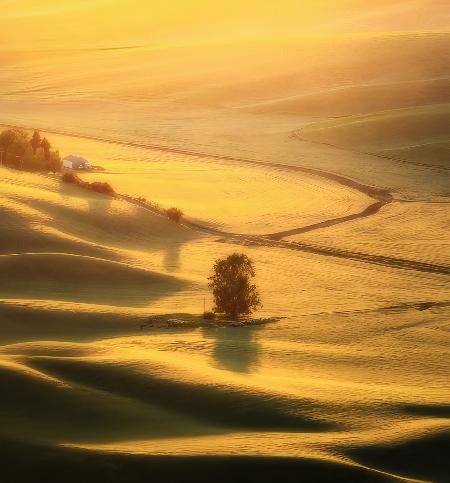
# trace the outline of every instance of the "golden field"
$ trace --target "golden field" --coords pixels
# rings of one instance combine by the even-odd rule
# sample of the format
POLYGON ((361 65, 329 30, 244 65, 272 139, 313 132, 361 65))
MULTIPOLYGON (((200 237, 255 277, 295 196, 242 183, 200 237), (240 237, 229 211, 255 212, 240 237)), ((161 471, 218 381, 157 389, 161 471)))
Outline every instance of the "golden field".
POLYGON ((159 2, 122 1, 65 2, 5 2, 0 35, 0 124, 40 130, 63 155, 80 154, 104 169, 78 174, 85 181, 108 181, 121 196, 110 197, 61 182, 60 174, 38 174, 0 167, 0 444, 5 460, 0 476, 3 482, 120 481, 446 481, 449 420, 449 156, 449 10, 444 2, 303 2, 229 4, 212 6, 203 1, 173 3, 173 11, 159 2), (141 327, 154 314, 189 321, 213 305, 207 283, 214 261, 238 250, 254 260, 263 306, 256 317, 279 318, 277 322, 255 327, 141 327), (127 199, 140 196, 164 208, 175 206, 184 210, 187 222, 179 225, 127 199))

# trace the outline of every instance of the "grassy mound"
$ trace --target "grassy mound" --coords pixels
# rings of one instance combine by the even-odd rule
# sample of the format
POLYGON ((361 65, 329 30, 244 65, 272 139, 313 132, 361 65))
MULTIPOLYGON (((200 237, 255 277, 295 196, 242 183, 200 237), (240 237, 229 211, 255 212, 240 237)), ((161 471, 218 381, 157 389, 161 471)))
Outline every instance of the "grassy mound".
POLYGON ((447 451, 450 441, 450 434, 447 432, 440 432, 422 438, 400 442, 396 444, 386 445, 381 444, 374 446, 354 449, 348 452, 350 456, 363 464, 371 467, 382 466, 385 471, 390 471, 394 473, 421 479, 428 481, 446 481, 450 472, 450 464, 447 455, 447 451))
POLYGON ((95 258, 74 255, 56 254, 23 254, 21 255, 6 255, 0 256, 0 267, 1 279, 5 282, 2 291, 3 297, 54 300, 63 300, 103 304, 109 304, 113 306, 145 306, 150 302, 169 294, 185 288, 187 284, 180 279, 170 276, 143 270, 119 263, 95 258))
POLYGON ((302 94, 258 103, 249 106, 245 109, 255 113, 270 114, 287 114, 291 115, 329 117, 334 116, 346 116, 358 114, 365 114, 387 110, 426 105, 444 103, 449 101, 450 81, 449 77, 442 79, 437 79, 410 81, 402 81, 390 83, 380 83, 356 85, 348 85, 323 89, 316 92, 302 94))
POLYGON ((188 230, 150 211, 129 204, 115 197, 105 196, 89 190, 82 190, 70 183, 60 183, 57 177, 48 177, 6 169, 0 167, 0 215, 2 222, 0 253, 41 252, 54 252, 71 253, 118 260, 120 257, 114 248, 169 250, 175 251, 184 243, 199 236, 191 230, 188 230))
POLYGON ((383 155, 397 159, 404 159, 416 163, 428 162, 430 161, 438 166, 449 167, 450 153, 450 140, 448 141, 429 141, 422 144, 414 145, 410 145, 402 147, 389 148, 378 151, 383 155))
POLYGON ((2 473, 7 483, 30 483, 34 481, 44 481, 48 483, 61 483, 61 475, 65 483, 77 483, 81 481, 88 483, 102 481, 122 483, 146 483, 150 481, 163 481, 167 483, 177 483, 187 479, 200 483, 210 483, 212 478, 217 483, 244 482, 283 481, 287 483, 303 481, 315 481, 325 483, 335 483, 356 481, 371 483, 392 481, 392 478, 364 468, 332 462, 302 458, 246 457, 203 456, 194 457, 129 455, 89 451, 22 442, 10 439, 0 439, 0 450, 4 458, 2 473), (24 458, 28 464, 23 464, 24 458))
MULTIPOLYGON (((147 313, 145 309, 143 314, 125 311, 118 309, 113 311, 108 307, 100 305, 64 303, 56 302, 51 304, 47 302, 38 303, 34 302, 22 303, 18 302, 12 303, 0 303, 0 324, 2 328, 0 335, 0 343, 4 344, 22 341, 45 340, 61 341, 66 340, 91 340, 96 337, 111 337, 121 334, 137 333, 141 324, 145 321, 147 313)), ((59 352, 66 349, 65 345, 59 352)))
POLYGON ((83 385, 46 378, 45 374, 30 369, 25 365, 13 365, 3 364, 0 358, 0 388, 2 395, 0 403, 0 435, 11 436, 18 434, 26 434, 27 438, 56 441, 103 442, 119 439, 150 437, 175 436, 188 433, 195 434, 203 434, 211 431, 196 422, 194 423, 188 418, 161 407, 83 385), (29 401, 33 394, 33 402, 29 401))
POLYGON ((301 408, 298 404, 294 407, 290 398, 258 391, 252 392, 217 382, 203 383, 180 379, 170 374, 158 374, 162 367, 159 356, 155 364, 150 358, 144 365, 133 361, 133 366, 126 360, 120 361, 82 360, 78 358, 69 359, 54 357, 41 357, 30 362, 35 368, 53 376, 104 391, 158 406, 177 413, 181 413, 200 421, 205 425, 228 428, 226 431, 239 429, 280 431, 307 430, 311 431, 328 430, 332 428, 331 424, 315 420, 305 415, 302 410, 311 410, 313 402, 305 400, 305 408, 301 408))
POLYGON ((450 137, 450 103, 433 105, 379 112, 367 115, 353 116, 313 124, 301 130, 300 135, 307 140, 335 145, 341 147, 383 154, 395 150, 399 150, 407 160, 412 159, 429 164, 443 165, 448 166, 448 159, 442 158, 442 146, 448 144, 450 137), (435 145, 439 146, 436 150, 435 145))
POLYGON ((447 60, 450 41, 449 32, 421 32, 376 33, 364 35, 340 35, 306 40, 302 39, 258 46, 243 46, 239 55, 247 57, 247 70, 251 65, 254 71, 246 74, 245 78, 234 72, 206 86, 200 84, 201 92, 193 94, 191 98, 200 103, 248 108, 259 112, 313 115, 339 115, 372 110, 373 104, 381 104, 373 110, 381 110, 384 102, 385 108, 403 107, 441 101, 446 97, 445 91, 448 75, 447 60), (276 57, 277 63, 267 63, 276 57))

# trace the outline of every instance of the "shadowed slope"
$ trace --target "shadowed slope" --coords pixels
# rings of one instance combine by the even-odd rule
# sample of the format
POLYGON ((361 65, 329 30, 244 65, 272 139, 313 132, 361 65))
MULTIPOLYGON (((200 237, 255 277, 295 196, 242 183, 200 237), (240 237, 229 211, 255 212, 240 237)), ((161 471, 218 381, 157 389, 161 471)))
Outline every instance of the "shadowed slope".
POLYGON ((2 279, 6 281, 0 292, 0 297, 64 300, 109 304, 115 306, 145 306, 150 302, 167 294, 185 288, 188 284, 177 278, 132 267, 124 264, 98 259, 73 255, 57 254, 22 254, 18 255, 0 255, 0 271, 2 279))
POLYGON ((323 483, 376 482, 385 482, 399 480, 360 467, 318 460, 297 458, 204 456, 206 457, 148 456, 117 454, 47 446, 2 439, 0 443, 0 450, 4 457, 2 472, 6 483, 29 483, 36 479, 50 483, 61 483, 61 478, 67 483, 96 483, 100 481, 136 483, 145 483, 152 481, 175 483, 185 480, 188 474, 190 480, 200 483, 208 483, 212 481, 220 483, 278 481, 297 483, 301 481, 315 481, 323 483), (28 464, 23 465, 24 458, 28 464))
MULTIPOLYGON (((132 360, 112 363, 107 360, 92 362, 75 358, 56 358, 36 357, 29 360, 30 366, 44 369, 47 374, 58 374, 65 380, 74 381, 116 394, 159 405, 165 408, 188 415, 212 425, 220 425, 228 428, 273 431, 282 429, 291 430, 317 431, 331 429, 330 424, 315 420, 303 415, 298 403, 286 397, 247 391, 218 382, 199 382, 195 384, 191 381, 161 375, 162 366, 159 360, 155 362, 149 361, 143 364, 132 360)), ((313 409, 311 401, 305 402, 305 408, 309 413, 313 409)))
POLYGON ((352 458, 361 463, 370 466, 382 465, 386 470, 401 474, 407 476, 442 482, 447 481, 450 471, 450 463, 448 457, 448 448, 450 444, 450 431, 447 431, 420 438, 389 445, 380 445, 354 449, 347 452, 352 458))
POLYGON ((60 381, 18 363, 10 364, 8 360, 0 359, 0 388, 2 395, 0 403, 0 435, 12 437, 23 435, 32 440, 50 440, 55 442, 66 440, 84 442, 89 441, 97 443, 132 438, 181 436, 187 434, 207 434, 218 431, 180 413, 173 412, 166 408, 147 402, 141 402, 135 399, 100 390, 92 387, 60 381))
POLYGON ((34 301, 20 303, 17 299, 13 302, 0 303, 0 324, 2 328, 0 335, 0 342, 4 344, 27 340, 83 340, 114 335, 118 333, 138 332, 140 325, 148 318, 147 313, 131 313, 124 311, 111 310, 109 306, 87 305, 78 305, 68 302, 55 307, 49 306, 44 301, 40 306, 34 301))
POLYGON ((2 239, 0 253, 41 252, 60 252, 92 256, 102 254, 102 258, 115 259, 119 258, 116 248, 147 249, 165 250, 169 245, 179 246, 199 236, 170 222, 164 217, 149 214, 137 207, 132 207, 119 200, 62 183, 59 178, 15 171, 0 166, 0 213, 2 217, 0 232, 2 239))

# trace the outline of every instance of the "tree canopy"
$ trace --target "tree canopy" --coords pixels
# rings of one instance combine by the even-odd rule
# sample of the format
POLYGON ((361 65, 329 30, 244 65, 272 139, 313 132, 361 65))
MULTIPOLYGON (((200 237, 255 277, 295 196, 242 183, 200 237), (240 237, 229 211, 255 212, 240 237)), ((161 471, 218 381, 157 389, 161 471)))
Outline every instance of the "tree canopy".
POLYGON ((252 260, 245 254, 234 253, 226 258, 216 260, 213 269, 213 275, 209 277, 209 286, 212 290, 215 304, 214 311, 219 313, 223 313, 228 317, 235 319, 249 315, 261 306, 261 301, 255 284, 252 283, 255 273, 252 260))
POLYGON ((41 144, 40 144, 43 150, 45 159, 48 161, 50 158, 50 152, 51 146, 49 141, 44 137, 41 142, 41 144))
POLYGON ((41 145, 41 137, 39 132, 35 130, 30 141, 30 145, 31 145, 33 150, 33 154, 35 155, 37 150, 41 145))
POLYGON ((177 223, 179 223, 181 220, 184 214, 182 210, 178 208, 174 207, 173 207, 166 210, 167 217, 171 220, 177 223))

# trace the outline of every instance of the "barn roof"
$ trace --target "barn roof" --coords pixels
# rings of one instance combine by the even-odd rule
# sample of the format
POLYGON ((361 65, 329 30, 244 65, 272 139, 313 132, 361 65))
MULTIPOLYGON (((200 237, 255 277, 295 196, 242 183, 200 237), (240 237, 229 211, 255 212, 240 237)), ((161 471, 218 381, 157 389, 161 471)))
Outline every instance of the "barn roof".
POLYGON ((87 163, 89 164, 89 161, 86 159, 80 156, 74 155, 69 155, 64 158, 63 161, 69 161, 73 163, 79 163, 77 164, 84 163, 82 164, 87 163))

